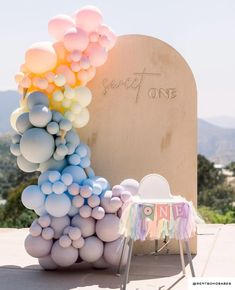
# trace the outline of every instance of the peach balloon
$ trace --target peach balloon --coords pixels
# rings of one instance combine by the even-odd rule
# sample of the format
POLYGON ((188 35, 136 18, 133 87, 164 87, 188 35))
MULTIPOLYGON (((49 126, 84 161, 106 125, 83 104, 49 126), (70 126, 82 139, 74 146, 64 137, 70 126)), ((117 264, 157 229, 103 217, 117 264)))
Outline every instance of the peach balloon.
POLYGON ((106 36, 107 37, 109 41, 109 45, 107 46, 106 47, 107 50, 109 50, 115 45, 117 38, 116 34, 106 25, 101 25, 98 30, 99 34, 103 36, 106 36))
POLYGON ((93 6, 85 6, 74 13, 75 20, 76 24, 77 27, 81 27, 83 29, 88 32, 95 31, 96 31, 101 24, 103 19, 102 20, 102 16, 101 11, 97 8, 93 6))
POLYGON ((71 51, 77 50, 82 51, 86 49, 88 45, 88 37, 87 33, 83 30, 82 29, 78 29, 75 31, 70 31, 65 34, 64 39, 64 43, 65 47, 67 50, 73 52, 71 51))
POLYGON ((34 73, 37 74, 41 74, 54 69, 57 63, 57 57, 56 52, 54 48, 50 42, 39 42, 34 44, 26 51, 25 58, 25 63, 28 69, 34 73))
POLYGON ((56 73, 59 75, 63 75, 65 77, 66 81, 67 84, 72 86, 76 84, 76 77, 73 71, 66 65, 61 65, 57 68, 56 73))
POLYGON ((97 67, 103 65, 107 59, 107 53, 105 49, 106 48, 101 47, 99 44, 95 43, 90 43, 86 51, 86 55, 89 56, 89 59, 92 66, 97 67))
POLYGON ((53 44, 53 46, 56 52, 58 60, 58 62, 63 63, 66 58, 67 51, 66 50, 64 46, 64 43, 62 42, 57 42, 53 44))
POLYGON ((70 28, 75 27, 75 25, 74 21, 70 16, 66 15, 57 15, 50 20, 48 24, 48 28, 49 34, 57 40, 61 41, 64 37, 64 35, 70 28))

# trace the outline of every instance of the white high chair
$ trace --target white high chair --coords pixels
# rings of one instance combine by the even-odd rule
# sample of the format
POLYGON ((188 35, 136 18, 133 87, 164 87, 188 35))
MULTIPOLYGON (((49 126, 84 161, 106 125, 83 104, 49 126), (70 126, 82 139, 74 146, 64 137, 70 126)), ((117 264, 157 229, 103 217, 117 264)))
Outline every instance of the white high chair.
MULTIPOLYGON (((149 174, 143 178, 140 182, 139 186, 138 195, 134 197, 134 202, 139 204, 152 203, 150 204, 165 203, 171 204, 180 202, 185 201, 182 197, 177 196, 173 196, 171 193, 169 184, 167 180, 162 176, 158 174, 149 174)), ((119 275, 121 268, 124 251, 124 249, 129 241, 129 250, 127 262, 125 269, 123 283, 123 290, 126 290, 126 285, 128 281, 131 260, 133 247, 133 240, 131 239, 125 238, 124 241, 120 261, 118 271, 119 275)), ((185 246, 189 264, 190 266, 192 276, 195 277, 195 274, 193 266, 191 253, 190 251, 189 244, 188 240, 185 240, 185 246)), ((184 254, 183 251, 182 240, 179 240, 179 246, 181 262, 182 270, 184 277, 186 273, 185 270, 184 254)))

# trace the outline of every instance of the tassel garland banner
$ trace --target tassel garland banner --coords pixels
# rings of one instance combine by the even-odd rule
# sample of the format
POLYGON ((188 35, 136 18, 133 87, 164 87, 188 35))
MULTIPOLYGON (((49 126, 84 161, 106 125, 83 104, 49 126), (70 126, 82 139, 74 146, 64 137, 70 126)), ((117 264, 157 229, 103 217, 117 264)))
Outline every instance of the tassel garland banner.
POLYGON ((196 222, 197 214, 191 202, 183 201, 185 202, 181 202, 166 204, 150 204, 144 203, 144 204, 132 202, 127 206, 122 215, 119 229, 119 233, 134 240, 143 240, 150 239, 154 240, 159 239, 164 239, 165 237, 174 238, 178 240, 187 240, 195 235, 196 231, 196 222))

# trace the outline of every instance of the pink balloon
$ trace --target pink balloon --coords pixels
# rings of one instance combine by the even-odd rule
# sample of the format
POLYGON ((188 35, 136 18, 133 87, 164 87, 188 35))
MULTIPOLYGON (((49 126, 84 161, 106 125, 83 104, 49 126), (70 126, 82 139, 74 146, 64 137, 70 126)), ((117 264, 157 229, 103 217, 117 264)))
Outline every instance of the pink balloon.
POLYGON ((98 8, 91 6, 86 6, 81 9, 75 12, 74 14, 76 25, 79 28, 81 28, 88 32, 95 31, 96 31, 101 24, 103 19, 101 12, 98 8))
POLYGON ((84 69, 88 69, 90 66, 90 62, 88 57, 84 55, 81 57, 80 64, 81 68, 84 69))
POLYGON ((48 24, 48 28, 49 34, 57 40, 61 41, 64 37, 64 35, 70 28, 75 27, 75 25, 74 21, 70 16, 64 15, 57 15, 50 20, 48 24))
POLYGON ((38 87, 38 88, 43 90, 47 89, 48 85, 48 81, 46 79, 42 78, 35 78, 33 84, 34 82, 34 86, 38 87))
POLYGON ((108 37, 106 35, 102 35, 101 37, 100 35, 99 42, 100 45, 108 50, 110 45, 110 41, 108 37))
POLYGON ((77 76, 78 80, 82 82, 84 85, 88 80, 88 75, 87 71, 83 70, 80 70, 77 74, 77 76))
POLYGON ((66 79, 66 84, 71 85, 71 86, 75 85, 76 81, 76 77, 73 71, 66 65, 62 65, 58 67, 56 71, 57 74, 63 74, 66 79))
POLYGON ((77 62, 72 62, 71 64, 71 68, 73 72, 77 72, 80 71, 81 67, 79 63, 77 62))
POLYGON ((29 88, 32 84, 31 79, 27 76, 25 76, 22 80, 20 84, 23 88, 29 88))
POLYGON ((97 42, 99 39, 99 34, 96 32, 91 32, 89 36, 89 40, 92 42, 97 42))
POLYGON ((101 47, 99 44, 95 43, 90 43, 86 51, 87 56, 89 56, 90 62, 92 66, 97 67, 103 65, 107 59, 107 53, 105 49, 106 48, 101 47))
POLYGON ((88 81, 89 81, 94 78, 94 77, 96 73, 96 68, 95 67, 91 67, 87 70, 88 76, 88 81))
POLYGON ((64 42, 65 48, 69 51, 79 50, 82 51, 86 49, 88 45, 88 37, 87 33, 83 30, 82 29, 78 29, 75 31, 70 31, 65 34, 64 38, 64 42))
POLYGON ((70 56, 72 61, 74 62, 78 62, 81 58, 82 55, 80 51, 74 51, 70 54, 72 55, 70 56))
POLYGON ((110 50, 115 45, 117 38, 116 34, 107 26, 105 25, 101 25, 98 30, 99 34, 103 36, 106 36, 107 37, 109 41, 109 45, 107 46, 106 47, 107 50, 110 50))
POLYGON ((54 69, 57 63, 57 57, 56 52, 54 48, 50 42, 40 42, 34 44, 26 51, 25 58, 25 64, 30 71, 36 74, 41 74, 54 69))

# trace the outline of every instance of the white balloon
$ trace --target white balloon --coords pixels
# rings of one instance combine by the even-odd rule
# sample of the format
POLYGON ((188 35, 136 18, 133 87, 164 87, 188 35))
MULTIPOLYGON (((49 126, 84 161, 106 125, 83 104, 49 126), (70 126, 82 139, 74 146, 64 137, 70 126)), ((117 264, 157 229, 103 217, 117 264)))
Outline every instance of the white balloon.
POLYGON ((54 135, 58 133, 59 131, 59 127, 58 123, 57 123, 53 121, 54 122, 50 122, 47 126, 47 132, 52 135, 54 135))
MULTIPOLYGON (((120 265, 119 264, 123 247, 124 238, 120 238, 116 240, 112 242, 105 243, 104 250, 104 257, 105 261, 114 266, 120 265)), ((123 253, 123 257, 121 266, 124 266, 127 262, 129 247, 130 246, 126 245, 123 253)))
POLYGON ((42 257, 38 259, 38 261, 41 267, 46 270, 54 270, 58 268, 58 267, 54 261, 52 259, 50 255, 44 257, 42 257))
POLYGON ((12 143, 14 144, 18 144, 20 142, 21 136, 20 134, 13 134, 11 138, 12 139, 12 143))
POLYGON ((60 246, 59 241, 56 241, 53 246, 51 252, 51 256, 54 262, 58 265, 62 267, 67 267, 72 265, 77 261, 78 255, 78 250, 71 246, 64 248, 60 246))
POLYGON ((81 231, 82 235, 84 238, 87 237, 94 235, 95 231, 95 219, 93 219, 92 217, 84 218, 80 217, 82 216, 76 215, 72 220, 72 226, 74 226, 78 227, 81 231))
POLYGON ((51 222, 50 226, 53 228, 54 232, 54 238, 57 239, 62 235, 63 231, 66 227, 70 225, 70 218, 68 216, 64 216, 62 217, 58 217, 60 218, 55 217, 51 217, 51 222))
POLYGON ((33 257, 39 258, 45 256, 46 256, 49 254, 53 243, 52 240, 46 240, 41 237, 42 236, 34 237, 32 235, 28 235, 25 240, 25 248, 28 254, 32 256, 33 257))
POLYGON ((72 242, 70 238, 66 235, 62 235, 59 240, 59 243, 61 247, 66 248, 70 246, 72 242))
POLYGON ((137 195, 138 193, 139 186, 139 182, 133 179, 125 179, 127 180, 123 180, 120 185, 123 187, 124 187, 125 190, 130 192, 133 195, 137 195))
POLYGON ((78 98, 76 98, 79 103, 82 107, 87 107, 91 102, 92 98, 92 94, 91 92, 87 87, 83 86, 78 86, 80 87, 75 88, 75 93, 77 97, 78 98))
POLYGON ((35 209, 40 207, 44 205, 45 195, 41 192, 40 188, 36 185, 31 185, 27 187, 26 187, 22 193, 21 199, 24 206, 29 209, 35 209))
POLYGON ((96 226, 96 233, 97 235, 102 241, 107 242, 111 242, 119 238, 120 237, 119 230, 119 222, 120 220, 116 215, 112 214, 106 214, 103 219, 97 221, 96 226))
POLYGON ((16 122, 17 118, 25 111, 21 108, 17 108, 16 110, 11 113, 10 120, 11 127, 16 131, 17 131, 16 126, 16 122))
POLYGON ((69 211, 71 207, 71 202, 69 198, 65 193, 59 195, 57 194, 52 194, 47 197, 45 204, 46 209, 49 214, 55 217, 62 217, 66 215, 69 211))
POLYGON ((31 125, 29 118, 29 113, 27 112, 25 112, 18 116, 18 117, 16 121, 16 128, 18 132, 22 134, 27 130, 32 127, 32 123, 31 125))
POLYGON ((124 187, 120 185, 115 185, 114 187, 113 185, 112 192, 112 196, 114 196, 119 197, 123 191, 125 191, 124 187))
POLYGON ((83 247, 80 250, 80 256, 84 261, 89 262, 94 262, 98 260, 103 255, 103 251, 104 247, 103 242, 98 239, 97 237, 93 236, 85 239, 85 243, 83 247))
POLYGON ((85 126, 89 121, 90 117, 89 110, 88 112, 87 108, 83 108, 81 111, 76 117, 75 121, 73 123, 74 127, 77 128, 81 128, 85 126))
POLYGON ((106 191, 102 197, 101 201, 101 205, 105 210, 106 213, 116 213, 122 205, 122 202, 119 197, 112 197, 112 191, 106 191))
POLYGON ((19 144, 11 144, 10 146, 10 150, 13 155, 16 156, 20 156, 21 154, 20 148, 19 144))
POLYGON ((93 208, 99 206, 100 204, 100 197, 96 195, 93 195, 89 197, 87 201, 89 206, 93 208))
POLYGON ((43 129, 39 128, 31 128, 24 133, 20 141, 20 148, 23 156, 29 161, 35 163, 39 163, 44 162, 50 159, 54 152, 54 138, 48 133, 43 129))
POLYGON ((39 166, 39 164, 35 163, 33 163, 24 158, 25 157, 21 155, 17 157, 17 164, 20 169, 25 172, 33 172, 37 170, 38 170, 39 166))
POLYGON ((70 227, 68 234, 71 240, 74 240, 72 241, 79 239, 81 236, 81 230, 79 228, 75 227, 70 227))

